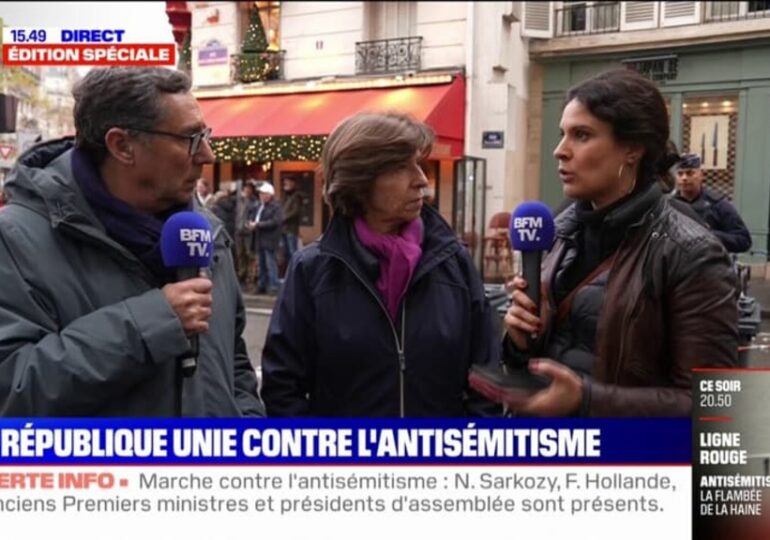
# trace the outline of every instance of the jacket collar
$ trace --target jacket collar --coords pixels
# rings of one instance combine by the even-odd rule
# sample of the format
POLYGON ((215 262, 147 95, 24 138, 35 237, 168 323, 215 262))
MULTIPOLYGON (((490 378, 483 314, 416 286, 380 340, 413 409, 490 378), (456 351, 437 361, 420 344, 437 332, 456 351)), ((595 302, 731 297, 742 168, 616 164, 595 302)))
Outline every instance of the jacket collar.
MULTIPOLYGON (((11 204, 18 204, 47 217, 53 229, 63 229, 76 236, 81 240, 110 250, 145 277, 150 282, 154 281, 151 274, 130 251, 111 238, 88 204, 79 187, 72 169, 72 152, 74 148, 74 138, 69 137, 42 143, 31 148, 21 155, 4 186, 11 204)), ((203 214, 212 224, 215 239, 222 229, 221 222, 211 213, 198 204, 197 198, 193 197, 194 210, 203 214)))
MULTIPOLYGON (((627 200, 627 201, 611 211, 604 217, 604 226, 610 228, 621 228, 628 229, 637 227, 644 224, 645 220, 655 217, 659 214, 662 208, 663 194, 657 182, 653 182, 650 187, 627 200)), ((576 201, 556 218, 556 235, 564 238, 573 238, 581 224, 577 216, 576 201)))
MULTIPOLYGON (((335 214, 319 242, 320 251, 342 258, 360 272, 371 277, 374 271, 379 272, 377 259, 366 250, 355 237, 352 219, 335 214)), ((422 245, 423 253, 412 280, 413 282, 429 271, 446 258, 453 254, 462 247, 457 240, 453 231, 436 210, 428 205, 423 205, 420 216, 423 222, 423 238, 422 245)))

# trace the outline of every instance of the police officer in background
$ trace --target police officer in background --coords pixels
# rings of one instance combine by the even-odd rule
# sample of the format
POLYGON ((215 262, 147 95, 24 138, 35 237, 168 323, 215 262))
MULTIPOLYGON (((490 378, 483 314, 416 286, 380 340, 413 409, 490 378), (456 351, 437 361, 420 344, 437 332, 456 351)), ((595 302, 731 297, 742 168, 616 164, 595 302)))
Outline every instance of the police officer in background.
POLYGON ((703 171, 701 167, 701 158, 696 154, 683 154, 677 167, 676 190, 675 198, 690 204, 706 225, 724 245, 728 252, 737 253, 748 251, 752 243, 750 235, 742 219, 734 207, 725 196, 703 187, 703 171))

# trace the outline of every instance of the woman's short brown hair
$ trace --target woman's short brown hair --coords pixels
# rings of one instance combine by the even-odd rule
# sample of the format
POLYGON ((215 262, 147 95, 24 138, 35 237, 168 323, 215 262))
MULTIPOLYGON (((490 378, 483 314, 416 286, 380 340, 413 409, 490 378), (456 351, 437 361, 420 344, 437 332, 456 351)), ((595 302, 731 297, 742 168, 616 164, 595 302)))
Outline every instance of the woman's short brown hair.
POLYGON ((333 131, 326 142, 322 152, 321 164, 324 181, 324 197, 334 211, 349 217, 357 217, 363 214, 365 203, 378 175, 403 168, 416 154, 419 160, 425 159, 431 152, 434 134, 430 127, 406 115, 394 113, 358 113, 342 121, 333 131))

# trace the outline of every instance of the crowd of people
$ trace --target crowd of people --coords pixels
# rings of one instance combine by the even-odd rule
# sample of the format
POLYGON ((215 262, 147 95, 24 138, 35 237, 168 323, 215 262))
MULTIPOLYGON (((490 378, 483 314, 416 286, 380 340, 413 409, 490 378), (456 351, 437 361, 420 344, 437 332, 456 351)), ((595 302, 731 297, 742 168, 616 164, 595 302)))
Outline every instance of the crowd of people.
POLYGON ((0 216, 0 415, 29 416, 552 416, 689 416, 692 368, 735 366, 738 319, 735 278, 727 250, 747 250, 751 240, 734 207, 702 186, 698 157, 671 152, 666 105, 655 84, 628 70, 609 71, 572 87, 565 97, 555 160, 569 205, 556 217, 556 242, 545 257, 539 312, 521 275, 512 282, 513 302, 502 321, 493 313, 471 256, 442 216, 424 200, 428 183, 420 163, 430 154, 435 136, 428 126, 400 113, 358 113, 340 123, 326 140, 321 159, 325 197, 333 215, 322 237, 300 250, 298 238, 302 201, 294 178, 285 179, 278 198, 271 182, 247 180, 216 194, 201 176, 204 165, 215 162, 208 129, 184 73, 160 68, 92 69, 74 88, 76 137, 40 143, 23 154, 4 185, 8 201, 0 216), (180 211, 196 211, 212 224, 213 265, 183 280, 163 265, 159 238, 166 219, 180 211), (263 383, 260 389, 243 338, 245 319, 242 289, 277 295, 262 358, 263 383), (468 375, 475 364, 504 374, 530 372, 550 381, 542 391, 502 395, 470 386, 468 375), (660 187, 677 167, 677 191, 671 196, 660 187), (193 355, 198 367, 190 377, 179 364, 193 355), (284 281, 279 278, 278 253, 288 262, 284 281), (692 205, 692 216, 680 209, 692 205))
POLYGON ((299 227, 302 202, 302 196, 297 190, 296 180, 289 176, 284 178, 280 200, 276 199, 275 189, 270 182, 251 179, 232 182, 229 189, 223 189, 214 194, 206 180, 202 178, 197 181, 195 196, 200 205, 207 208, 222 221, 233 242, 232 250, 238 279, 245 293, 277 295, 281 279, 280 270, 297 250, 299 245, 299 227), (279 266, 279 256, 284 264, 279 266))

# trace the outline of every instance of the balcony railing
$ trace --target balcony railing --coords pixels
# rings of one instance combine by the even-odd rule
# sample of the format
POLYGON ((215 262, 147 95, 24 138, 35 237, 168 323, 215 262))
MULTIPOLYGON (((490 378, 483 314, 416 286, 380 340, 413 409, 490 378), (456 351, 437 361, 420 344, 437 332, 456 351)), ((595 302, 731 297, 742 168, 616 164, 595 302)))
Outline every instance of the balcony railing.
POLYGON ((232 80, 235 82, 246 83, 283 79, 283 61, 285 51, 267 51, 263 52, 243 52, 239 54, 231 55, 232 80))
POLYGON ((356 74, 394 73, 409 71, 419 71, 421 64, 421 50, 422 36, 413 37, 357 42, 356 47, 356 74))
POLYGON ((744 20, 770 17, 770 1, 765 0, 763 1, 714 1, 705 3, 706 7, 705 22, 718 22, 744 20))
POLYGON ((615 32, 620 31, 620 2, 604 2, 592 5, 582 4, 570 5, 555 10, 556 37, 577 35, 596 34, 615 32))

